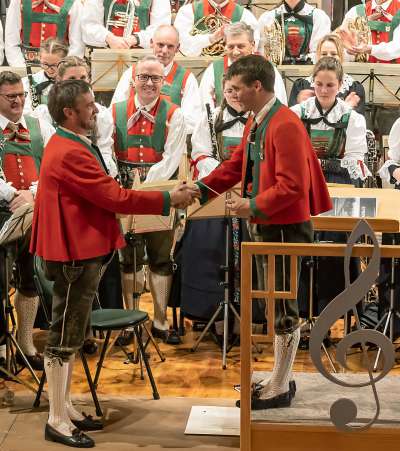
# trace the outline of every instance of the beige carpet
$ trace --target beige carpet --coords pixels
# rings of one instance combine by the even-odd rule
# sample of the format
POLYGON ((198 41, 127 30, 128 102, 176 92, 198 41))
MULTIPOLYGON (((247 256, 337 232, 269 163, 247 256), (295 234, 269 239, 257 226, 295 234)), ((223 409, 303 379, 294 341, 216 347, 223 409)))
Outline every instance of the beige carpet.
MULTIPOLYGON (((151 451, 168 450, 187 451, 191 450, 212 451, 230 451, 239 449, 239 437, 207 436, 199 436, 183 435, 192 405, 206 405, 233 406, 235 401, 219 399, 179 398, 162 398, 158 400, 123 397, 102 397, 101 402, 105 415, 105 430, 89 434, 96 440, 96 449, 116 451, 123 450, 134 450, 151 451)), ((60 449, 65 451, 70 448, 44 440, 44 427, 47 417, 47 402, 43 401, 40 409, 32 409, 33 396, 17 394, 15 405, 10 409, 0 409, 0 451, 43 451, 60 449)), ((80 409, 90 414, 94 412, 90 399, 85 396, 79 398, 80 409)))

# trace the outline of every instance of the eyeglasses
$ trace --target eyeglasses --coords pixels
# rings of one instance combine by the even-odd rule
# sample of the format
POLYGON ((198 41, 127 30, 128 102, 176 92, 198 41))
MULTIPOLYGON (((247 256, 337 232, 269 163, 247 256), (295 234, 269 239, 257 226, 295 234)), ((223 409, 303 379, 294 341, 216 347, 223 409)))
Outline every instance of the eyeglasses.
POLYGON ((52 69, 57 69, 59 64, 60 63, 54 64, 40 63, 41 67, 45 70, 52 69))
POLYGON ((151 79, 152 83, 157 84, 161 83, 163 81, 164 77, 159 75, 140 74, 137 74, 136 77, 139 81, 144 83, 151 79))
POLYGON ((28 92, 24 92, 22 93, 8 94, 4 94, 0 93, 0 96, 4 97, 4 98, 10 102, 14 102, 17 98, 17 97, 21 98, 25 98, 28 94, 28 92))

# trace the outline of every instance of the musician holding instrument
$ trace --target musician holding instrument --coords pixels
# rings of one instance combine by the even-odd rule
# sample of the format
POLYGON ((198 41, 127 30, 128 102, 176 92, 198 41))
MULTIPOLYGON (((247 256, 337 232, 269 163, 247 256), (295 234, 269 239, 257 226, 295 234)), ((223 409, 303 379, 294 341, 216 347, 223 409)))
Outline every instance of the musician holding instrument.
MULTIPOLYGON (((184 116, 187 133, 191 135, 195 126, 201 114, 202 107, 197 79, 191 71, 178 64, 174 59, 180 48, 178 31, 174 26, 168 25, 161 25, 156 30, 151 40, 151 47, 154 54, 164 67, 163 73, 164 79, 161 90, 161 94, 169 101, 179 106, 184 116)), ((111 104, 128 99, 133 94, 136 68, 134 64, 124 72, 114 92, 111 104)))
POLYGON ((42 70, 32 73, 32 68, 29 62, 27 65, 27 71, 28 75, 22 79, 25 89, 28 93, 25 103, 24 109, 24 113, 32 113, 40 104, 47 104, 47 97, 51 87, 54 83, 56 79, 57 69, 59 63, 68 53, 68 47, 63 43, 54 38, 50 38, 42 43, 39 53, 39 60, 42 70))
POLYGON ((370 0, 351 8, 345 16, 340 33, 347 51, 354 56, 365 55, 365 59, 369 62, 394 63, 400 63, 400 0, 370 0), (359 32, 356 21, 359 18, 364 19, 363 28, 367 27, 369 32, 364 36, 358 37, 359 32))
POLYGON ((317 45, 321 38, 331 32, 331 22, 329 16, 321 9, 312 6, 304 0, 287 0, 282 2, 280 6, 264 13, 260 17, 258 22, 261 39, 259 49, 259 54, 264 54, 264 48, 271 38, 270 34, 280 33, 281 44, 284 55, 279 59, 282 61, 274 61, 278 64, 312 64, 315 60, 315 54, 317 45))
MULTIPOLYGON (((111 105, 115 124, 115 152, 118 159, 146 166, 150 165, 145 181, 152 182, 169 180, 175 173, 186 150, 186 129, 183 115, 179 107, 165 99, 161 94, 164 77, 164 67, 156 56, 150 55, 140 60, 136 66, 134 85, 134 91, 127 100, 111 105)), ((135 235, 136 251, 136 281, 141 284, 141 270, 144 263, 144 245, 146 247, 150 272, 149 276, 150 288, 153 297, 154 315, 152 330, 153 335, 166 341, 169 339, 169 326, 166 313, 172 278, 172 264, 170 256, 173 242, 174 230, 152 232, 141 235, 135 235)), ((135 266, 133 247, 129 246, 121 251, 121 256, 123 291, 126 307, 133 308, 134 277, 133 273, 135 266)))
MULTIPOLYGON (((351 75, 344 73, 338 96, 359 113, 365 115, 365 91, 363 86, 360 82, 353 79, 351 75)), ((316 54, 317 63, 321 57, 330 56, 336 58, 343 64, 344 56, 344 48, 340 37, 335 34, 328 34, 322 38, 318 44, 316 54)), ((289 100, 289 107, 293 106, 315 96, 315 85, 312 76, 296 79, 291 90, 289 100)))
MULTIPOLYGON (((249 218, 251 223, 256 224, 259 240, 266 242, 313 242, 313 231, 310 216, 331 209, 331 202, 319 163, 303 125, 293 112, 279 102, 274 94, 274 72, 272 64, 262 56, 249 55, 238 59, 229 67, 226 78, 230 81, 237 101, 243 104, 243 109, 253 113, 246 126, 241 144, 237 151, 210 174, 196 183, 201 194, 201 203, 222 193, 242 181, 242 198, 227 200, 227 207, 239 216, 249 218)), ((274 368, 270 379, 262 382, 263 387, 258 398, 252 398, 252 409, 262 409, 290 406, 295 393, 295 386, 292 381, 292 369, 300 336, 298 308, 296 301, 276 300, 275 308, 274 368)), ((284 282, 289 280, 288 265, 283 268, 282 260, 276 259, 276 290, 289 289, 284 282)))
POLYGON ((5 43, 7 60, 10 66, 25 66, 26 61, 38 61, 39 50, 43 42, 51 37, 63 42, 69 46, 69 54, 84 57, 85 47, 81 35, 81 16, 83 7, 81 0, 54 0, 50 1, 40 0, 12 0, 7 10, 5 30, 5 43))
POLYGON ((257 20, 251 12, 240 5, 234 0, 195 0, 181 7, 178 12, 174 24, 179 32, 181 40, 181 52, 187 56, 198 56, 202 55, 217 56, 223 55, 224 51, 224 27, 229 24, 241 21, 247 24, 253 28, 255 35, 255 44, 257 49, 259 41, 259 34, 257 24, 257 20))
POLYGON ((52 320, 45 350, 45 369, 47 378, 50 410, 45 430, 45 439, 74 447, 93 447, 95 441, 80 431, 103 429, 100 421, 81 414, 74 408, 70 398, 70 391, 74 356, 83 344, 86 331, 90 326, 90 313, 101 276, 115 251, 125 245, 116 214, 169 214, 170 206, 185 208, 192 202, 192 195, 188 186, 181 184, 169 192, 154 191, 148 192, 122 189, 116 181, 108 175, 97 147, 87 138, 94 126, 97 111, 91 86, 83 80, 67 80, 53 85, 49 98, 49 110, 53 119, 59 126, 44 151, 32 227, 31 252, 42 258, 46 278, 54 282, 52 305, 52 320))
MULTIPOLYGON (((36 195, 37 184, 44 146, 55 131, 53 127, 46 122, 23 114, 24 105, 26 94, 20 76, 10 71, 0 72, 0 118, 1 138, 6 140, 0 149, 0 170, 4 175, 4 179, 0 178, 0 201, 5 201, 12 213, 23 204, 34 204, 36 195)), ((33 328, 39 304, 38 298, 33 278, 33 257, 29 252, 30 228, 27 233, 9 246, 10 262, 15 263, 17 270, 14 280, 16 284, 16 292, 14 300, 14 304, 17 314, 18 324, 17 341, 32 368, 39 370, 43 369, 43 356, 38 353, 33 341, 33 328)), ((17 352, 17 360, 22 363, 21 355, 17 352)))
MULTIPOLYGON (((231 64, 239 58, 254 53, 255 49, 254 30, 250 26, 243 22, 235 22, 224 27, 225 55, 221 58, 213 62, 208 66, 203 75, 200 84, 200 91, 203 104, 209 104, 212 110, 216 108, 223 101, 222 83, 222 79, 228 68, 231 64)), ((275 93, 277 97, 283 104, 287 105, 287 100, 286 89, 281 76, 277 69, 274 66, 275 74, 275 93)))
POLYGON ((169 1, 163 0, 86 0, 82 18, 82 33, 83 39, 86 45, 94 47, 109 47, 113 49, 127 49, 136 47, 149 48, 151 39, 157 27, 163 24, 171 25, 171 7, 169 1))

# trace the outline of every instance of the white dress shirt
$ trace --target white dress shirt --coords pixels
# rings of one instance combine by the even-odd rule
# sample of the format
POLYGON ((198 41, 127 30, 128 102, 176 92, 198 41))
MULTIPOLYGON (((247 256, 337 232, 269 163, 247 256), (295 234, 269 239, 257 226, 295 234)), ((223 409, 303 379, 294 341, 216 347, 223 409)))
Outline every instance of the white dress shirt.
MULTIPOLYGON (((180 37, 180 48, 183 54, 187 56, 200 56, 203 49, 211 44, 210 39, 211 33, 203 34, 198 34, 194 36, 189 35, 193 28, 194 22, 193 4, 188 4, 181 7, 178 12, 175 19, 174 26, 178 29, 180 37)), ((258 29, 257 20, 253 14, 248 10, 244 9, 241 20, 253 28, 255 35, 255 43, 257 48, 259 43, 260 37, 258 29)))
MULTIPOLYGON (((218 160, 213 157, 212 150, 212 144, 210 131, 207 114, 204 110, 201 117, 201 118, 197 123, 192 136, 192 149, 191 158, 194 161, 201 156, 206 156, 208 157, 197 162, 196 166, 199 173, 198 179, 201 179, 210 174, 220 163, 218 160)), ((238 121, 231 127, 223 131, 222 135, 227 137, 242 138, 245 126, 245 125, 238 121)), ((223 112, 223 121, 227 122, 235 118, 225 109, 223 112)), ((220 112, 220 107, 217 107, 213 113, 213 119, 214 123, 220 112)), ((244 116, 248 118, 248 113, 244 116)))
MULTIPOLYGON (((186 153, 186 135, 184 119, 180 108, 177 108, 174 112, 170 120, 166 125, 168 132, 167 138, 164 147, 164 151, 162 155, 162 159, 151 167, 148 173, 145 181, 147 182, 164 181, 169 180, 179 167, 183 153, 186 153)), ((143 108, 150 112, 156 103, 158 99, 146 105, 141 105, 136 94, 134 100, 136 109, 143 108)))
MULTIPOLYGON (((379 171, 381 178, 385 180, 389 183, 391 178, 388 170, 390 166, 394 165, 400 167, 400 119, 399 117, 393 125, 389 135, 389 140, 388 142, 389 146, 389 150, 388 155, 389 159, 385 162, 379 171)), ((395 184, 398 185, 400 181, 395 184)))
MULTIPOLYGON (((199 117, 200 117, 202 108, 199 88, 197 80, 192 72, 188 77, 183 91, 181 104, 180 108, 184 117, 187 134, 192 134, 199 117)), ((118 83, 111 101, 111 105, 118 102, 125 100, 129 97, 130 91, 132 84, 132 67, 129 67, 123 74, 118 83)), ((167 77, 173 66, 173 61, 170 64, 164 67, 164 76, 167 77)))
MULTIPOLYGON (((365 173, 363 173, 358 162, 360 161, 364 162, 364 157, 367 152, 366 129, 366 122, 365 117, 352 109, 347 103, 340 99, 337 99, 337 103, 327 116, 329 122, 334 124, 338 123, 344 114, 350 113, 348 125, 346 132, 345 149, 343 158, 341 160, 341 166, 347 169, 351 178, 355 179, 359 178, 364 179, 369 175, 371 175, 367 167, 363 165, 365 173)), ((305 118, 319 118, 321 115, 315 104, 316 97, 312 97, 297 105, 290 108, 301 118, 302 106, 305 110, 305 118)), ((330 130, 331 128, 322 121, 310 127, 314 130, 330 130)))
MULTIPOLYGON (((28 93, 25 99, 24 110, 23 109, 24 114, 29 114, 33 112, 31 93, 30 85, 28 77, 22 77, 22 81, 24 88, 24 90, 28 93)), ((35 73, 33 73, 32 77, 36 85, 49 79, 45 75, 44 69, 35 73)), ((47 96, 52 86, 52 83, 42 91, 42 95, 47 96)))
MULTIPOLYGON (((310 40, 310 52, 307 56, 313 61, 315 61, 315 54, 318 43, 324 36, 330 33, 331 29, 331 21, 329 17, 322 9, 316 8, 306 3, 304 7, 299 13, 301 15, 310 15, 312 12, 313 22, 313 28, 310 40)), ((258 21, 259 30, 261 37, 258 49, 260 54, 264 54, 264 44, 265 40, 263 31, 266 26, 271 26, 276 18, 276 13, 286 12, 285 6, 282 5, 277 8, 267 11, 261 15, 258 21)), ((279 24, 280 20, 278 20, 279 24)))
MULTIPOLYGON (((210 64, 204 72, 199 86, 202 104, 204 105, 208 103, 213 110, 216 107, 214 99, 215 97, 215 80, 214 73, 213 64, 210 64)), ((276 96, 284 105, 287 105, 287 95, 285 85, 281 76, 279 72, 274 65, 275 77, 275 84, 274 88, 276 96)), ((228 65, 230 66, 231 62, 228 59, 228 65)))
MULTIPOLYGON (((105 27, 104 18, 104 5, 103 0, 85 0, 85 5, 82 16, 82 31, 83 39, 86 45, 97 47, 107 47, 106 38, 110 31, 105 27)), ((165 0, 153 0, 150 15, 150 25, 145 29, 137 33, 140 41, 140 47, 145 48, 150 48, 150 41, 155 31, 162 24, 171 25, 171 11, 170 2, 165 0)))
MULTIPOLYGON (((0 177, 0 200, 4 200, 10 202, 13 198, 17 190, 12 186, 11 182, 7 182, 0 177)), ((50 138, 55 132, 54 127, 45 120, 41 118, 38 118, 40 129, 41 134, 43 141, 45 147, 50 138)), ((0 127, 2 131, 6 128, 10 120, 0 114, 0 127)), ((24 116, 21 116, 20 120, 15 123, 20 124, 27 130, 27 124, 24 116)), ((36 196, 37 182, 33 182, 30 188, 31 191, 34 196, 36 196)))
MULTIPOLYGON (((22 51, 20 47, 21 43, 21 31, 22 27, 21 22, 21 0, 11 0, 10 4, 7 10, 5 30, 5 41, 6 55, 9 65, 18 67, 25 66, 25 62, 22 51)), ((69 48, 68 54, 83 57, 85 52, 85 46, 82 39, 81 30, 81 17, 83 8, 81 0, 75 0, 69 12, 69 26, 68 30, 69 48)))
MULTIPOLYGON (((99 111, 96 118, 96 130, 97 134, 96 139, 96 144, 99 148, 101 154, 109 172, 110 176, 115 177, 118 173, 116 162, 114 156, 114 152, 113 148, 114 144, 113 136, 114 132, 114 123, 112 115, 109 109, 97 103, 96 106, 99 111)), ((40 118, 50 124, 54 124, 46 104, 41 104, 30 114, 34 117, 40 118)))

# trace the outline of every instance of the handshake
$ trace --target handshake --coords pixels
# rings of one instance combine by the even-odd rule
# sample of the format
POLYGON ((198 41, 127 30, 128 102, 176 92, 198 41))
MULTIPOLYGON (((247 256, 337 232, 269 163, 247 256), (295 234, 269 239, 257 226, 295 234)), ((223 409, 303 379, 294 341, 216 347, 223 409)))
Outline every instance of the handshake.
POLYGON ((171 206, 175 208, 181 209, 185 209, 189 206, 193 204, 195 200, 200 198, 200 190, 198 186, 193 184, 190 185, 184 182, 181 182, 175 186, 173 190, 169 191, 171 202, 171 206))

